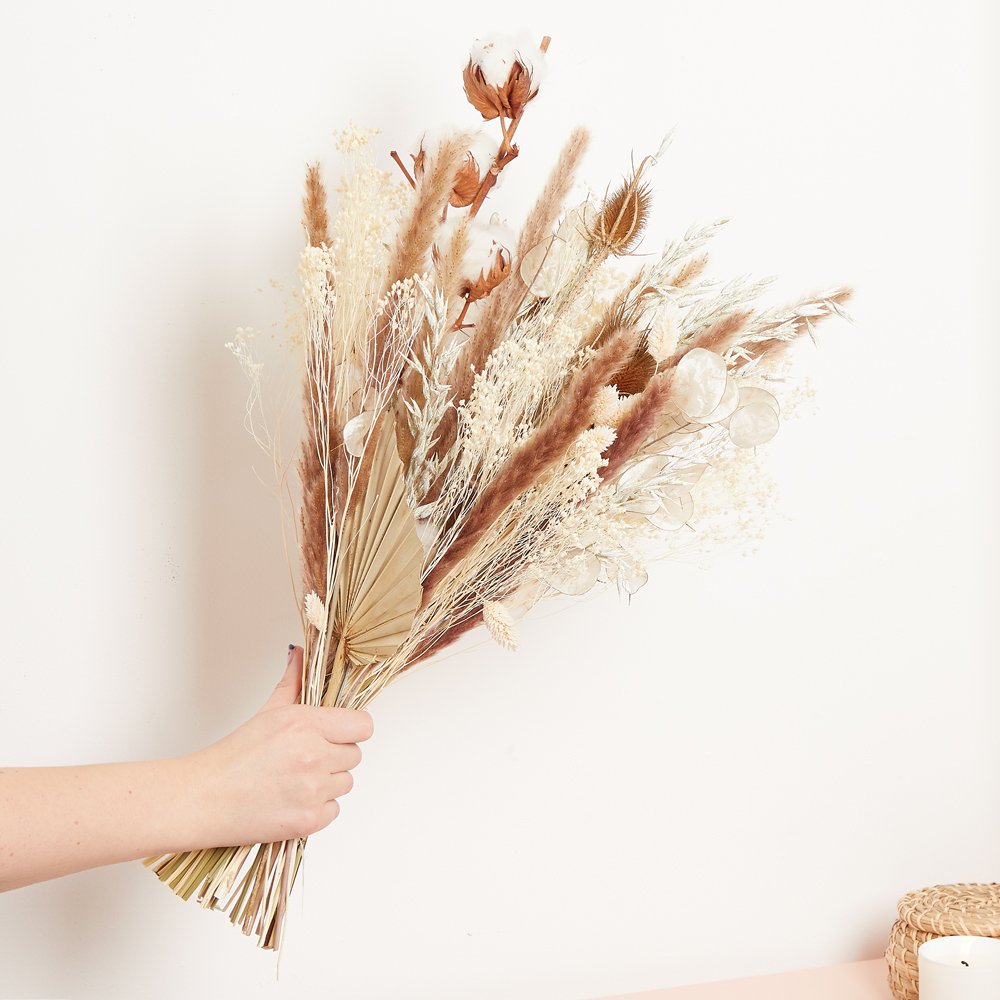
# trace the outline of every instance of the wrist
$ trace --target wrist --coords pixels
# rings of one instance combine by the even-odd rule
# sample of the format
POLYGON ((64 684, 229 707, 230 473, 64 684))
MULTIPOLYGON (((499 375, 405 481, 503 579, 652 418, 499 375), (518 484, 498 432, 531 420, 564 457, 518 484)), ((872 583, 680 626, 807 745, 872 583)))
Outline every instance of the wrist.
POLYGON ((162 781, 163 811, 170 818, 164 829, 172 842, 162 853, 196 850, 209 847, 226 846, 219 839, 223 832, 220 828, 219 818, 223 813, 221 806, 221 788, 216 787, 211 766, 204 750, 158 762, 162 767, 162 781))

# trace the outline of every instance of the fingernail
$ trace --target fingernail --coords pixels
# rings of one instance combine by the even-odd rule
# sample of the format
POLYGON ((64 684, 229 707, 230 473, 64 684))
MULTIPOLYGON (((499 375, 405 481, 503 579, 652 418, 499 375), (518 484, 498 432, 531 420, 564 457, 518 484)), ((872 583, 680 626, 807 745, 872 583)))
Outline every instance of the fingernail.
POLYGON ((287 649, 291 652, 295 647, 294 643, 290 643, 287 649))

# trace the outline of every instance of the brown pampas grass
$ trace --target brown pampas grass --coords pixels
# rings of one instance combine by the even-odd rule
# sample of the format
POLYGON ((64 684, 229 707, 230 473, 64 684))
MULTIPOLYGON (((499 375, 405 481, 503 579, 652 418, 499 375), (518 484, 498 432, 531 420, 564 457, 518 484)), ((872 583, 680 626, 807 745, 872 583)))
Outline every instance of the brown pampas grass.
POLYGON ((676 364, 684 354, 693 349, 698 348, 709 350, 718 353, 723 353, 734 343, 753 315, 753 310, 744 310, 734 312, 713 323, 706 329, 691 340, 683 350, 677 352, 669 362, 671 366, 676 364))
POLYGON ((309 245, 316 247, 329 243, 329 222, 326 191, 321 179, 319 164, 312 164, 307 167, 306 180, 306 192, 303 198, 303 224, 306 230, 309 245))
POLYGON ((412 207, 401 225, 388 273, 387 288, 397 282, 421 273, 426 269, 427 258, 439 228, 443 210, 448 203, 457 176, 465 163, 470 139, 466 133, 458 133, 442 141, 431 156, 416 186, 412 207))
POLYGON ((443 250, 435 254, 436 287, 445 299, 450 302, 458 296, 463 280, 463 263, 469 244, 469 216, 464 216, 452 230, 450 239, 443 250))
MULTIPOLYGON (((316 592, 322 600, 326 595, 327 559, 327 525, 330 514, 327 508, 327 503, 330 481, 315 448, 307 445, 303 447, 298 463, 298 468, 302 491, 302 500, 300 510, 300 547, 302 555, 303 581, 306 593, 316 592)), ((309 436, 315 431, 312 419, 311 395, 307 386, 304 407, 309 436)))
POLYGON ((586 153, 590 140, 588 130, 578 127, 570 134, 544 187, 527 218, 519 236, 516 257, 518 262, 531 250, 551 234, 552 229, 561 212, 574 182, 579 165, 586 153))
POLYGON ((604 453, 608 464, 599 473, 603 481, 612 481, 642 448, 653 434, 660 418, 670 399, 672 373, 661 372, 652 376, 641 392, 631 398, 625 408, 624 415, 616 427, 618 437, 604 453))
POLYGON ((706 254, 702 254, 687 261, 673 273, 667 277, 665 284, 671 287, 680 288, 687 286, 701 276, 708 264, 710 257, 706 254))

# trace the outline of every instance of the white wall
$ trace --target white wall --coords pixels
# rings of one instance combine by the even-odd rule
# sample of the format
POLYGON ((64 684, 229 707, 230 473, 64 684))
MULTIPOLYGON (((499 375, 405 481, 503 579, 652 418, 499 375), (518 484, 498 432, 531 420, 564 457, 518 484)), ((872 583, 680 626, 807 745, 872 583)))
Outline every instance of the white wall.
POLYGON ((457 71, 471 37, 500 23, 553 35, 550 84, 522 125, 522 159, 507 174, 497 206, 525 204, 572 123, 589 123, 595 138, 586 178, 600 188, 676 123, 677 141, 663 167, 653 240, 723 214, 735 220, 716 246, 716 273, 779 273, 778 297, 845 279, 858 287, 854 327, 830 325, 813 360, 818 412, 787 425, 766 453, 782 494, 779 513, 756 556, 660 565, 630 609, 609 593, 526 625, 517 657, 485 644, 414 673, 375 703, 376 730, 340 820, 312 842, 280 972, 220 917, 179 902, 137 864, 85 874, 0 897, 0 995, 25 997, 332 996, 363 1000, 591 997, 621 991, 872 957, 880 953, 900 893, 931 882, 997 878, 1000 827, 997 641, 997 200, 996 5, 844 1, 832 7, 788 2, 608 5, 585 16, 577 4, 512 2, 491 10, 456 3, 266 4, 26 4, 6 10, 0 43, 2 411, 5 444, 2 631, 5 648, 0 761, 28 766, 182 753, 222 735, 254 710, 275 681, 296 628, 273 502, 252 471, 268 472, 241 426, 245 383, 223 345, 239 323, 270 332, 295 274, 301 175, 307 159, 333 159, 331 131, 349 119, 385 128, 385 145, 407 142, 427 122, 466 120, 457 71))

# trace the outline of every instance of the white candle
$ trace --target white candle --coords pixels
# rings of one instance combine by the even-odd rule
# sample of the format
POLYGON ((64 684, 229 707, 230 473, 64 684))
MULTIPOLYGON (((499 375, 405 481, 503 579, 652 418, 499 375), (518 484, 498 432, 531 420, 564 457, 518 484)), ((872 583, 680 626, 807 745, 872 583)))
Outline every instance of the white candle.
POLYGON ((966 936, 948 936, 927 941, 918 948, 918 974, 919 1000, 1000 1000, 1000 939, 966 936))

